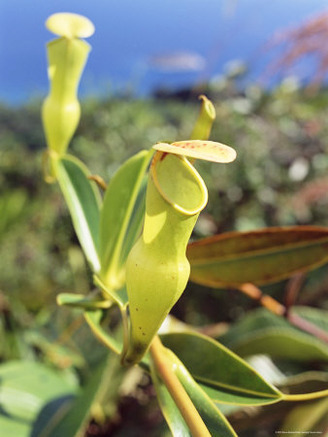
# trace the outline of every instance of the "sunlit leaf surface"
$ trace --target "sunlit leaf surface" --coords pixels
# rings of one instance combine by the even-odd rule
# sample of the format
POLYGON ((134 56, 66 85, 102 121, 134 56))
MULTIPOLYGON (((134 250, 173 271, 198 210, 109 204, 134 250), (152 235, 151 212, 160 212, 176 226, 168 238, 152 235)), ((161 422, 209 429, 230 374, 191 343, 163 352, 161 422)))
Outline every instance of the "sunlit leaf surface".
MULTIPOLYGON (((328 362, 328 345, 315 337, 296 328, 283 318, 276 316, 261 308, 248 314, 231 328, 220 340, 239 355, 246 356, 257 354, 266 354, 276 358, 282 358, 297 361, 309 362, 318 361, 328 362)), ((309 321, 322 329, 324 326, 322 319, 328 319, 328 315, 327 311, 310 308, 301 308, 299 311, 295 310, 295 314, 301 315, 304 319, 309 321)))
POLYGON ((156 371, 156 370, 152 364, 151 368, 151 372, 152 380, 154 384, 156 391, 158 401, 162 412, 169 427, 173 437, 191 437, 191 433, 182 416, 178 408, 165 385, 156 371))
POLYGON ((65 413, 72 403, 77 390, 73 380, 70 380, 59 372, 55 371, 40 363, 25 361, 13 361, 5 363, 0 366, 0 376, 1 380, 0 395, 0 403, 1 407, 0 420, 0 427, 1 433, 5 436, 11 436, 28 437, 35 436, 34 432, 35 428, 44 429, 46 417, 46 423, 51 421, 53 415, 57 414, 58 418, 62 418, 65 413))
POLYGON ((188 245, 187 255, 191 265, 191 274, 190 279, 194 282, 211 287, 237 287, 244 283, 251 283, 259 285, 279 281, 299 272, 308 271, 328 262, 328 232, 327 228, 304 226, 299 227, 271 228, 247 232, 231 232, 203 239, 188 245))
POLYGON ((270 384, 265 381, 254 369, 244 361, 221 344, 209 338, 199 334, 189 333, 166 334, 162 338, 163 343, 174 352, 186 367, 196 381, 201 384, 208 395, 217 402, 237 403, 249 405, 272 403, 279 401, 281 393, 270 384))
POLYGON ((98 253, 99 231, 100 205, 100 199, 99 194, 93 184, 88 178, 89 172, 81 162, 74 157, 66 156, 58 160, 56 167, 57 178, 69 209, 75 230, 85 254, 94 272, 99 271, 100 265, 98 253))
POLYGON ((101 280, 109 287, 116 288, 121 288, 124 283, 124 266, 127 256, 140 232, 144 215, 145 201, 145 191, 144 176, 153 152, 146 151, 142 151, 132 157, 124 163, 113 177, 109 184, 105 194, 102 211, 100 217, 100 247, 101 269, 101 280))

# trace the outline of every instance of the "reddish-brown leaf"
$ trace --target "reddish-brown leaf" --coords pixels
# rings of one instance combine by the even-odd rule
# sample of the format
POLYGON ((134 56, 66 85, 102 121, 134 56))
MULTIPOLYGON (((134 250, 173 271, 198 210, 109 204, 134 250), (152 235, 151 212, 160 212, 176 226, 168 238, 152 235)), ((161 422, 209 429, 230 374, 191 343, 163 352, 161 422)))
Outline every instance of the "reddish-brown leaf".
POLYGON ((275 227, 247 232, 231 232, 203 239, 188 245, 187 255, 191 265, 191 274, 190 279, 194 282, 215 288, 236 287, 244 283, 253 283, 259 285, 275 282, 289 277, 298 272, 306 272, 326 263, 328 259, 328 227, 297 226, 293 227, 275 227))

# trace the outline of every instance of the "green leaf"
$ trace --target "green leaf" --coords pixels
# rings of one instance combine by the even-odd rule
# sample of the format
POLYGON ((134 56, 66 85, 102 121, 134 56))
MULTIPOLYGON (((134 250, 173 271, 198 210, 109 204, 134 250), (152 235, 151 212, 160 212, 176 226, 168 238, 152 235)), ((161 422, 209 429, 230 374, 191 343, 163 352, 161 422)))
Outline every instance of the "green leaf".
POLYGON ((172 361, 176 363, 175 372, 179 379, 199 413, 212 436, 228 437, 237 436, 229 423, 221 412, 209 396, 194 379, 180 360, 170 351, 168 351, 172 357, 172 361))
MULTIPOLYGON (((290 402, 281 402, 270 406, 270 408, 252 407, 252 414, 250 415, 238 414, 238 410, 242 410, 242 406, 237 406, 225 404, 219 405, 219 408, 227 415, 232 418, 234 425, 237 429, 246 429, 250 432, 256 428, 258 423, 265 423, 269 427, 271 423, 282 423, 286 416, 294 408, 303 405, 312 405, 308 402, 305 404, 304 402, 288 401, 290 402), (233 414, 237 411, 236 415, 233 414)), ((327 372, 316 372, 310 371, 286 378, 284 382, 278 387, 284 392, 295 394, 312 392, 316 392, 326 389, 328 382, 328 377, 327 372)), ((299 428, 293 427, 294 430, 299 428)))
POLYGON ((310 393, 322 391, 328 389, 328 373, 319 371, 308 371, 299 374, 286 377, 285 381, 279 384, 279 388, 283 391, 290 394, 295 394, 310 393))
MULTIPOLYGON (((97 309, 99 310, 89 310, 84 312, 85 319, 92 331, 101 343, 102 343, 116 354, 120 355, 123 348, 123 339, 120 338, 120 332, 116 333, 112 333, 105 329, 102 325, 102 320, 108 312, 108 310, 97 309)), ((139 365, 147 371, 149 371, 149 356, 145 355, 139 365)))
POLYGON ((80 294, 62 293, 57 296, 57 304, 61 306, 68 306, 92 310, 110 308, 113 304, 113 302, 108 300, 103 299, 101 296, 93 295, 87 296, 80 294))
POLYGON ((125 235, 121 250, 120 263, 122 265, 124 264, 132 248, 135 243, 137 238, 141 233, 145 212, 145 201, 146 197, 147 181, 148 177, 144 176, 141 182, 137 196, 131 216, 128 225, 125 235))
POLYGON ((320 341, 306 334, 293 332, 291 330, 279 328, 273 329, 263 329, 262 332, 245 338, 233 346, 233 350, 241 356, 247 356, 261 353, 270 355, 271 357, 307 362, 312 362, 317 360, 327 362, 328 360, 328 348, 320 341))
POLYGON ((174 401, 165 385, 157 374, 155 367, 151 362, 150 368, 152 380, 154 384, 157 396, 158 401, 162 412, 169 427, 173 437, 191 437, 191 433, 174 401))
POLYGON ((199 284, 211 287, 237 287, 244 283, 251 283, 259 285, 282 280, 298 272, 303 272, 311 270, 327 262, 328 258, 328 229, 323 227, 299 226, 284 228, 271 228, 247 232, 232 232, 203 239, 188 245, 187 256, 191 265, 191 273, 190 280, 199 284))
MULTIPOLYGON (((305 362, 318 360, 324 362, 328 362, 328 346, 322 341, 307 333, 301 331, 288 323, 284 318, 276 316, 263 309, 258 309, 246 315, 241 321, 237 323, 224 335, 219 339, 225 344, 241 356, 247 356, 257 354, 267 354, 273 357, 305 362)), ((310 309, 309 314, 311 314, 312 321, 327 318, 327 311, 310 309), (317 317, 313 316, 317 312, 317 317)), ((302 308, 299 314, 306 318, 306 309, 302 308)), ((298 311, 294 310, 297 315, 298 311)))
MULTIPOLYGON (((91 407, 96 400, 98 394, 101 390, 102 381, 106 368, 108 359, 104 359, 93 372, 88 382, 82 391, 77 397, 72 406, 65 416, 60 420, 54 421, 48 429, 42 433, 42 437, 74 436, 81 435, 90 416, 91 407)), ((35 437, 40 436, 38 433, 35 437)))
POLYGON ((33 429, 29 435, 29 437, 48 437, 51 432, 53 427, 63 419, 67 413, 71 408, 76 398, 71 396, 65 396, 67 397, 57 398, 47 403, 41 411, 33 425, 33 429))
POLYGON ((112 288, 107 287, 97 275, 94 275, 93 280, 95 285, 100 288, 103 292, 108 298, 109 299, 113 301, 119 306, 122 308, 127 304, 128 300, 127 291, 126 293, 126 288, 124 285, 120 290, 116 290, 112 288))
POLYGON ((264 328, 286 328, 290 329, 295 330, 283 317, 277 316, 268 311, 264 308, 258 308, 254 310, 249 312, 243 317, 238 321, 233 324, 226 333, 220 336, 219 340, 229 348, 233 348, 235 343, 238 343, 245 335, 247 336, 250 334, 261 332, 264 328))
POLYGON ((319 328, 327 332, 328 332, 328 311, 326 310, 311 307, 303 306, 294 306, 293 308, 293 312, 299 316, 306 319, 308 321, 315 325, 319 328))
MULTIPOLYGON (((9 436, 30 437, 34 426, 42 409, 44 409, 48 403, 56 401, 57 412, 67 408, 76 392, 76 386, 74 382, 59 372, 52 370, 40 363, 23 361, 15 361, 5 363, 0 366, 0 377, 1 381, 0 390, 0 424, 1 434, 5 436, 9 436)), ((51 420, 52 414, 48 414, 46 419, 51 420)))
POLYGON ((80 161, 73 157, 66 155, 57 161, 56 166, 56 172, 59 183, 71 215, 74 228, 86 257, 90 264, 94 272, 98 272, 100 268, 98 252, 99 233, 100 201, 99 193, 88 178, 89 173, 86 167, 80 161))
POLYGON ((97 338, 107 347, 117 354, 120 354, 122 348, 122 344, 112 335, 101 326, 101 322, 105 311, 98 309, 100 310, 92 311, 92 310, 84 312, 84 316, 86 321, 97 338))
POLYGON ((281 399, 281 392, 268 383, 248 364, 235 354, 219 343, 205 336, 194 333, 176 333, 174 334, 167 334, 162 336, 163 343, 174 352, 186 367, 193 377, 204 389, 207 394, 215 401, 225 403, 234 403, 248 405, 262 405, 276 402, 281 399))
POLYGON ((100 248, 101 270, 100 277, 107 287, 117 289, 122 287, 124 280, 124 266, 127 256, 140 232, 144 213, 145 195, 145 189, 144 176, 153 152, 144 150, 133 156, 122 165, 113 177, 106 191, 100 219, 100 248))

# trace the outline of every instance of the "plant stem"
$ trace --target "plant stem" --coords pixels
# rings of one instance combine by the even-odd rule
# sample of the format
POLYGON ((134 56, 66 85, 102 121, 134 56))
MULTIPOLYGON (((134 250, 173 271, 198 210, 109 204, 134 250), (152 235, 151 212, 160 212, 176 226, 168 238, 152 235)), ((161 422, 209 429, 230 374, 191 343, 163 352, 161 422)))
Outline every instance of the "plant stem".
POLYGON ((184 388, 180 381, 174 372, 173 368, 173 364, 166 354, 165 349, 157 335, 152 342, 150 350, 154 363, 158 372, 180 411, 180 412, 189 428, 193 437, 212 437, 198 412, 184 388))
POLYGON ((249 297, 253 299, 258 301, 262 306, 266 308, 271 312, 276 315, 281 316, 285 314, 285 307, 277 301, 270 296, 263 294, 260 289, 253 284, 249 283, 246 283, 241 285, 238 289, 249 297))
POLYGON ((282 400, 287 401, 306 401, 316 399, 323 398, 328 396, 328 390, 323 390, 321 391, 304 394, 283 394, 283 396, 282 400))
POLYGON ((122 317, 123 335, 123 348, 121 354, 121 363, 125 362, 124 361, 124 358, 126 354, 128 348, 129 342, 129 325, 127 311, 127 305, 122 306, 124 307, 120 307, 121 317, 122 317))
POLYGON ((287 315, 289 311, 295 303, 297 299, 305 279, 305 275, 303 272, 295 275, 289 280, 286 290, 285 297, 285 301, 286 313, 287 315))
POLYGON ((54 343, 58 345, 64 344, 71 340, 73 335, 81 326, 84 321, 84 319, 82 315, 80 315, 69 324, 68 326, 56 340, 54 343))
POLYGON ((50 184, 55 182, 56 178, 55 177, 54 170, 52 164, 51 159, 55 157, 56 155, 53 151, 47 150, 45 150, 42 155, 42 162, 41 162, 43 178, 44 178, 45 182, 50 184))
POLYGON ((107 185, 103 178, 98 175, 90 175, 92 176, 88 176, 88 179, 95 182, 103 191, 106 191, 107 187, 107 185))

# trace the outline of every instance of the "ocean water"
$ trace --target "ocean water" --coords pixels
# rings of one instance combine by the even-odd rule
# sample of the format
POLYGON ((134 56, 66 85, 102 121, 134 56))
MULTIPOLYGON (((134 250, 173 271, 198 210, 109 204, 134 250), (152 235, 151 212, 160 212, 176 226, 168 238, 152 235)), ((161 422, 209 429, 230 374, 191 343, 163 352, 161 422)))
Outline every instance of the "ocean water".
POLYGON ((0 101, 15 104, 24 102, 36 96, 44 96, 47 90, 45 43, 54 37, 44 28, 44 22, 50 14, 63 11, 84 14, 92 20, 96 27, 96 32, 88 41, 93 47, 82 81, 80 91, 81 95, 96 94, 101 96, 130 89, 137 95, 145 95, 160 87, 175 88, 195 83, 199 78, 210 78, 222 72, 230 61, 237 59, 251 63, 250 80, 258 77, 264 65, 266 54, 259 49, 278 29, 295 26, 307 18, 328 9, 328 0, 221 0, 167 0, 163 1, 145 0, 65 0, 0 0, 0 101), (190 68, 184 68, 188 63, 190 68))

